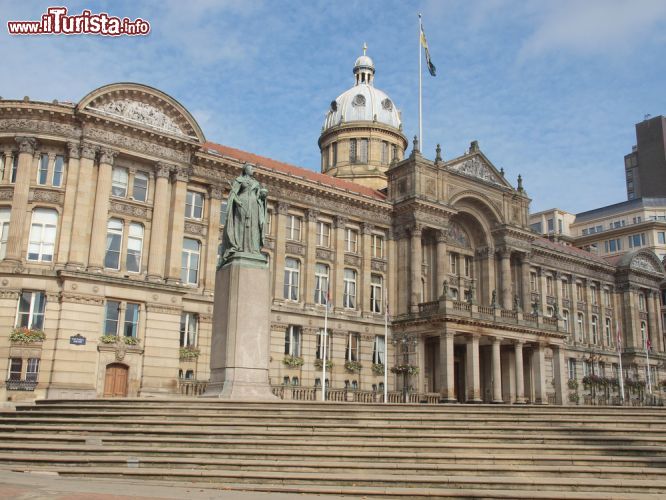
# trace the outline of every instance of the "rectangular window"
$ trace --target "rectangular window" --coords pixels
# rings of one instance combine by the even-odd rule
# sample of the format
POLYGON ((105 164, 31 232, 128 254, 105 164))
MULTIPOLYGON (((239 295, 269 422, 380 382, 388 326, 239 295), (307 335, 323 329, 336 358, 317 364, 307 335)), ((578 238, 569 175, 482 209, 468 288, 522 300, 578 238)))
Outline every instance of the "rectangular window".
POLYGON ((126 337, 137 337, 139 320, 139 313, 140 305, 135 303, 127 303, 126 305, 124 322, 123 335, 126 337))
POLYGON ((355 139, 351 139, 349 145, 349 159, 350 163, 356 163, 357 161, 357 140, 355 139))
POLYGON ((133 189, 132 198, 137 201, 145 202, 147 200, 148 186, 149 179, 148 175, 142 172, 137 172, 134 176, 133 189))
POLYGON ((591 285, 590 288, 591 303, 594 305, 598 305, 598 291, 596 285, 591 285))
POLYGON ((16 322, 16 326, 39 330, 43 329, 44 318, 46 298, 45 293, 40 291, 24 291, 20 294, 16 322))
POLYGON ((4 179, 5 173, 5 161, 6 155, 5 157, 4 153, 0 152, 0 181, 4 179))
POLYGON ((52 179, 52 185, 55 187, 59 187, 62 185, 64 169, 64 157, 61 155, 57 155, 55 158, 53 174, 52 179))
POLYGON ((300 357, 301 353, 301 326, 289 325, 285 332, 285 339, 284 354, 296 357, 300 357))
POLYGON ((563 223, 562 219, 558 219, 558 233, 561 234, 563 233, 563 223))
POLYGON ((384 259, 384 237, 380 235, 373 234, 371 237, 371 252, 373 258, 384 259))
POLYGON ((472 277, 473 263, 472 257, 466 256, 464 258, 464 275, 467 277, 472 277))
POLYGON ((329 288, 329 266, 320 263, 316 263, 315 268, 315 279, 314 302, 316 304, 323 305, 327 305, 327 295, 329 288))
POLYGON ((180 329, 180 347, 197 347, 198 327, 198 315, 190 312, 185 312, 181 314, 180 329))
POLYGON ((453 253, 449 253, 449 268, 450 274, 454 274, 454 275, 458 273, 458 258, 457 254, 453 253))
POLYGON ((47 182, 48 176, 48 172, 49 158, 48 154, 41 154, 39 163, 37 183, 44 186, 47 182))
POLYGON ((658 232, 658 244, 666 244, 666 232, 658 232))
POLYGON ((549 233, 550 233, 554 232, 554 219, 550 218, 551 219, 547 219, 547 229, 549 233))
POLYGON ((10 219, 10 215, 11 209, 8 207, 2 207, 0 210, 0 260, 4 259, 6 255, 7 244, 10 219))
POLYGON ((596 315, 593 315, 591 319, 592 335, 592 343, 597 344, 598 342, 598 319, 596 315))
MULTIPOLYGON (((322 350, 323 344, 322 339, 324 336, 324 330, 320 329, 317 333, 316 337, 316 359, 323 360, 323 355, 322 350)), ((326 337, 326 359, 329 360, 331 359, 332 343, 332 337, 330 328, 326 337)))
POLYGON ((141 268, 142 248, 144 229, 143 224, 132 222, 129 226, 129 231, 127 244, 126 267, 127 271, 132 272, 140 272, 141 268))
POLYGON ((271 210, 267 210, 266 216, 265 229, 265 235, 270 236, 272 233, 272 229, 273 211, 271 210))
POLYGON ((576 283, 576 298, 578 302, 585 302, 585 295, 584 288, 582 283, 576 283))
POLYGON ((578 338, 581 342, 584 338, 584 317, 583 313, 578 313, 577 318, 577 328, 578 338))
POLYGON ((286 239, 294 241, 301 241, 301 227, 302 221, 300 217, 293 215, 286 215, 286 239))
POLYGON ((367 163, 368 161, 368 145, 369 147, 368 139, 360 139, 359 158, 359 162, 362 163, 367 163))
POLYGON ((25 380, 29 382, 37 382, 38 378, 40 359, 38 358, 29 358, 26 369, 26 376, 25 380))
POLYGON ((569 358, 568 361, 568 376, 570 380, 574 380, 577 378, 576 373, 576 359, 574 358, 569 358))
POLYGON ((382 144, 381 155, 381 164, 384 165, 388 164, 389 149, 389 145, 387 141, 382 141, 381 146, 382 144))
POLYGON ((619 239, 613 239, 605 241, 605 249, 606 253, 612 253, 616 252, 621 251, 621 240, 619 239))
MULTIPOLYGON (((227 201, 223 201, 221 202, 220 211, 220 225, 225 225, 228 211, 228 205, 227 201)), ((267 231, 266 234, 270 234, 267 231)), ((271 212, 267 212, 267 214, 269 213, 271 212)))
POLYGON ((330 237, 331 227, 329 223, 323 222, 317 222, 317 245, 323 247, 330 247, 330 237))
POLYGON ((28 250, 28 260, 44 262, 52 262, 54 253, 58 215, 56 210, 52 209, 35 208, 32 213, 32 217, 28 250))
POLYGON ((370 306, 371 312, 376 313, 382 313, 383 289, 383 279, 381 275, 371 274, 370 306))
POLYGON ((349 253, 357 253, 358 249, 358 231, 351 229, 347 228, 345 231, 345 251, 349 253))
POLYGON ((118 330, 120 311, 120 302, 116 301, 108 300, 106 304, 104 335, 118 335, 118 330))
POLYGON ((569 283, 567 279, 563 279, 562 282, 562 298, 565 299, 569 299, 569 283))
POLYGON ((537 273, 535 272, 531 272, 530 275, 530 291, 535 293, 538 289, 537 273))
POLYGON ((562 312, 563 326, 565 332, 569 334, 569 311, 567 310, 563 310, 562 312))
POLYGON ((553 285, 554 281, 552 276, 546 276, 546 292, 547 296, 554 296, 554 289, 553 285))
POLYGON ((398 160, 398 149, 396 145, 392 145, 392 148, 391 161, 396 160, 398 160))
POLYGON ((332 166, 336 166, 337 165, 338 157, 338 146, 337 142, 333 142, 335 143, 332 143, 332 166))
POLYGON ((628 237, 629 245, 630 248, 638 248, 645 245, 645 236, 644 232, 639 234, 635 234, 628 237))
POLYGON ((123 198, 127 196, 128 180, 128 169, 119 167, 114 167, 112 173, 112 195, 116 197, 121 197, 123 198))
POLYGON ((378 364, 384 364, 385 354, 385 339, 383 335, 376 335, 374 340, 373 349, 373 363, 378 364))
POLYGON ((299 290, 300 268, 300 261, 293 258, 287 257, 285 260, 283 299, 294 301, 299 301, 299 290))
POLYGON ((202 219, 203 213, 203 194, 199 192, 193 191, 188 190, 186 195, 185 218, 194 219, 198 220, 202 219))
POLYGON ((10 180, 11 184, 16 182, 17 171, 18 167, 18 153, 14 153, 13 157, 11 175, 10 180))
POLYGON ((11 358, 10 363, 9 380, 13 381, 17 381, 21 380, 22 372, 22 358, 11 358))
POLYGON ((611 298, 611 293, 609 289, 604 289, 604 306, 609 308, 612 307, 611 298))
POLYGON ((639 301, 639 311, 644 312, 646 311, 646 298, 644 294, 643 293, 639 293, 638 297, 639 301))
POLYGON ((200 256, 200 249, 201 245, 198 240, 187 238, 183 238, 183 245, 181 267, 181 283, 186 284, 194 285, 198 284, 198 280, 200 256))
POLYGON ((360 334, 350 332, 347 337, 346 353, 345 357, 346 361, 360 361, 360 334))
POLYGON ((104 264, 104 268, 119 270, 120 268, 120 258, 123 234, 123 220, 113 218, 108 220, 107 227, 106 250, 104 264))
POLYGON ((356 305, 356 278, 357 274, 355 270, 349 269, 344 269, 344 282, 343 303, 343 307, 351 309, 355 309, 356 305))
POLYGON ((606 346, 611 346, 612 344, 612 323, 610 318, 606 318, 605 321, 605 342, 606 346))

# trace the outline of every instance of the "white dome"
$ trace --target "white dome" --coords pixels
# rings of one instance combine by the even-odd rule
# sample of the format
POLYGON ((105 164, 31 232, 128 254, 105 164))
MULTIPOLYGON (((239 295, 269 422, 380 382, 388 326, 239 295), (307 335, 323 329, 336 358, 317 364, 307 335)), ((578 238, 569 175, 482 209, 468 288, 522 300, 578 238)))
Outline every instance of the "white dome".
POLYGON ((355 68, 359 68, 361 67, 374 69, 374 65, 373 61, 370 57, 366 55, 363 55, 358 58, 357 59, 355 63, 355 68))
POLYGON ((400 113, 390 98, 382 91, 369 84, 357 84, 339 96, 333 101, 326 115, 324 126, 324 131, 343 122, 364 121, 373 121, 399 129, 401 125, 400 113))

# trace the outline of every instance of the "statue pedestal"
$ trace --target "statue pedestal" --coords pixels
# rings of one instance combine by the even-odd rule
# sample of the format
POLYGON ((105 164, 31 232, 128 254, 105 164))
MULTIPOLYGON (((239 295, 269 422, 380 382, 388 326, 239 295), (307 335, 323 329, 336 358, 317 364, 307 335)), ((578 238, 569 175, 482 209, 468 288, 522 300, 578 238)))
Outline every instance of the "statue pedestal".
POLYGON ((269 382, 270 309, 269 270, 264 256, 254 254, 238 253, 226 264, 217 271, 216 275, 211 354, 211 369, 210 380, 204 397, 216 397, 235 400, 275 400, 276 396, 272 394, 269 382))

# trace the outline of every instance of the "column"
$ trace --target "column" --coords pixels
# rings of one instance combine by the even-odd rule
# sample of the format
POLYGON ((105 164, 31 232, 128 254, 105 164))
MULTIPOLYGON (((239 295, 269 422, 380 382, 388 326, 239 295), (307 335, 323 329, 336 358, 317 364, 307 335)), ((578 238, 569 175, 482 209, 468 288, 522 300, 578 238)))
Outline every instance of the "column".
POLYGON ((167 242, 167 230, 169 214, 169 178, 172 166, 161 162, 156 164, 156 177, 151 228, 147 279, 151 281, 163 281, 165 274, 165 266, 167 242))
POLYGON ((282 301, 283 299, 285 255, 286 225, 285 217, 287 216, 289 208, 289 204, 282 202, 278 202, 275 214, 276 236, 274 254, 274 264, 275 274, 274 272, 275 285, 273 297, 277 300, 282 301))
POLYGON ((531 265, 529 259, 529 254, 523 254, 521 258, 521 306, 523 311, 527 313, 531 312, 531 294, 530 283, 531 265))
POLYGON ((546 391, 545 372, 545 349, 543 343, 538 343, 533 351, 533 366, 535 390, 535 404, 548 404, 546 391))
POLYGON ((4 153, 4 170, 3 175, 0 181, 3 184, 9 184, 11 180, 11 174, 13 163, 13 152, 10 150, 6 150, 4 153))
POLYGON ((398 313, 398 285, 399 281, 398 267, 397 246, 396 237, 392 227, 388 229, 387 240, 387 246, 386 251, 388 271, 386 275, 386 280, 387 284, 389 308, 394 314, 398 313))
POLYGON ((84 268, 87 261, 90 247, 90 230, 92 222, 92 210, 94 187, 94 161, 98 150, 97 146, 84 141, 81 146, 78 181, 76 185, 76 194, 73 223, 67 268, 80 270, 84 268))
POLYGON ((37 145, 37 141, 31 137, 16 137, 19 146, 17 174, 15 183, 10 216, 10 221, 5 262, 21 263, 22 257, 22 252, 23 232, 26 225, 28 199, 30 184, 32 167, 32 161, 37 145))
POLYGON ((655 312, 655 323, 656 329, 653 335, 654 343, 654 349, 663 354, 665 350, 661 311, 661 305, 660 294, 658 290, 653 293, 653 309, 655 312))
POLYGON ((335 227, 336 249, 334 269, 332 273, 334 280, 329 286, 331 290, 331 299, 333 304, 336 309, 342 309, 342 301, 344 285, 343 281, 345 262, 344 264, 345 248, 345 232, 347 221, 346 217, 336 216, 334 221, 335 227))
POLYGON ((515 367, 516 393, 516 397, 515 404, 525 404, 524 389, 523 357, 523 346, 524 342, 519 340, 515 342, 514 346, 515 352, 515 367))
POLYGON ((494 337, 492 340, 492 373, 493 403, 502 403, 502 389, 501 366, 501 343, 502 339, 499 337, 494 337))
POLYGON ((546 273, 543 268, 540 267, 538 270, 539 294, 539 313, 543 315, 546 311, 547 299, 547 294, 546 273))
POLYGON ((222 194, 222 189, 217 186, 210 186, 208 192, 208 222, 206 238, 206 252, 205 267, 204 292, 212 294, 215 288, 215 279, 217 267, 217 251, 220 240, 220 217, 222 194))
POLYGON ((564 355, 564 349, 558 345, 550 345, 553 355, 552 359, 553 367, 553 379, 555 391, 555 402, 559 405, 565 405, 569 402, 566 394, 567 388, 568 376, 566 363, 564 355))
POLYGON ((422 291, 422 248, 421 244, 422 228, 420 224, 416 224, 411 228, 410 243, 410 257, 411 293, 410 306, 411 312, 418 312, 418 303, 422 301, 421 293, 422 291))
POLYGON ((361 275, 361 288, 359 292, 357 289, 357 295, 360 299, 360 309, 364 314, 370 312, 370 295, 371 273, 371 238, 374 227, 368 223, 363 223, 361 226, 362 238, 362 261, 360 273, 361 275))
POLYGON ((302 287, 303 291, 304 303, 310 306, 314 304, 315 267, 316 255, 317 233, 317 222, 319 211, 314 209, 307 209, 306 214, 307 225, 305 241, 306 245, 306 256, 303 269, 304 279, 302 287))
MULTIPOLYGON (((495 253, 494 248, 488 246, 485 257, 486 259, 485 266, 486 270, 487 292, 488 303, 490 304, 492 300, 492 296, 493 292, 497 293, 496 285, 495 262, 495 253)), ((497 303, 497 296, 496 301, 497 303)))
POLYGON ((513 308, 513 303, 511 291, 511 265, 510 260, 511 254, 511 250, 507 248, 500 249, 500 259, 501 281, 502 288, 501 292, 502 302, 502 307, 509 310, 513 308))
POLYGON ((569 281, 569 294, 571 307, 570 310, 570 329, 572 333, 571 337, 575 343, 580 342, 581 334, 578 330, 578 306, 576 286, 577 276, 572 274, 569 281))
POLYGON ((185 206, 187 191, 187 184, 189 180, 189 168, 184 166, 176 166, 173 175, 173 187, 171 191, 171 215, 170 222, 171 232, 169 240, 169 250, 167 260, 167 283, 172 284, 181 284, 181 271, 182 249, 184 233, 184 224, 185 206))
POLYGON ((455 394, 454 381, 454 332, 446 331, 440 334, 440 370, 441 376, 440 384, 441 398, 443 402, 453 403, 456 402, 455 394))
POLYGON ((79 143, 75 142, 68 142, 68 156, 66 170, 65 174, 66 178, 66 182, 62 221, 60 225, 60 235, 57 256, 57 261, 60 266, 65 266, 69 260, 69 256, 74 216, 74 210, 76 198, 77 185, 79 173, 80 149, 79 143))
POLYGON ((467 339, 466 352, 466 402, 471 403, 481 403, 480 392, 480 381, 479 358, 479 334, 470 334, 467 339))
POLYGON ((446 240, 448 231, 440 229, 437 234, 436 259, 437 257, 437 284, 436 289, 438 294, 441 294, 443 290, 443 283, 447 278, 448 271, 447 252, 446 240))
POLYGON ((97 183, 93 216, 93 222, 91 233, 90 253, 88 267, 90 271, 100 272, 103 268, 104 262, 106 234, 109 205, 109 199, 111 191, 113 162, 118 153, 109 149, 101 149, 100 156, 97 183))

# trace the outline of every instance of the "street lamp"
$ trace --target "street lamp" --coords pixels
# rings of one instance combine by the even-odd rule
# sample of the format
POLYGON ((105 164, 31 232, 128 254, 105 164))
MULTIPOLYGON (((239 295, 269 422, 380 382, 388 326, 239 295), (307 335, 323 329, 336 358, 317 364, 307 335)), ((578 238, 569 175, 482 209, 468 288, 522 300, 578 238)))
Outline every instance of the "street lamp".
POLYGON ((403 358, 402 366, 403 366, 402 372, 403 376, 403 402, 408 403, 408 383, 411 365, 409 363, 410 347, 416 348, 418 344, 418 340, 417 336, 407 333, 392 332, 392 343, 396 348, 396 362, 401 351, 403 358))

